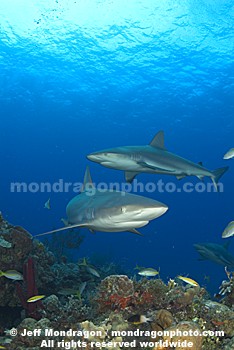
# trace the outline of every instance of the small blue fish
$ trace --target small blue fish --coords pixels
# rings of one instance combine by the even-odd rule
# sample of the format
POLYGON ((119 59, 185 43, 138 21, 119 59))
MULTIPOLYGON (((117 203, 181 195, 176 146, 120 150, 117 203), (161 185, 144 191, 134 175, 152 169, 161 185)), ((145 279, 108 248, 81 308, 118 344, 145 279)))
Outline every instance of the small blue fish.
POLYGON ((50 210, 51 209, 50 198, 45 202, 44 207, 44 208, 50 210))

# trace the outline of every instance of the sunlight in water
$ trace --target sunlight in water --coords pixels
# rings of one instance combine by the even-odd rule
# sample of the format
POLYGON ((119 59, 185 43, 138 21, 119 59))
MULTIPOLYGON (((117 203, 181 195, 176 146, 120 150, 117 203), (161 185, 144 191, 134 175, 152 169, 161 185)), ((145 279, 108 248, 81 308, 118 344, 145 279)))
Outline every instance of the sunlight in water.
MULTIPOLYGON (((30 37, 38 35, 40 31, 45 31, 45 35, 51 34, 57 36, 61 39, 61 35, 65 35, 67 31, 74 30, 86 32, 88 36, 94 35, 98 36, 98 31, 109 30, 108 35, 123 34, 128 28, 132 28, 132 40, 136 39, 135 35, 138 35, 140 40, 147 39, 147 37, 157 33, 165 32, 177 24, 174 21, 175 16, 179 18, 183 17, 183 13, 187 13, 187 1, 181 5, 175 6, 172 0, 161 1, 149 0, 132 0, 128 1, 124 0, 79 0, 75 1, 67 0, 42 0, 38 1, 24 0, 1 0, 0 5, 0 16, 2 28, 11 38, 16 40, 19 35, 22 37, 30 37)), ((128 41, 131 46, 131 38, 122 36, 122 39, 128 41)))
MULTIPOLYGON (((195 3, 188 0, 175 4, 174 0, 157 1, 153 0, 44 0, 37 1, 26 0, 0 0, 0 11, 1 31, 5 33, 4 41, 11 45, 22 39, 28 38, 39 44, 53 45, 53 49, 56 49, 56 42, 71 40, 70 34, 83 37, 100 42, 101 47, 110 50, 115 50, 118 44, 130 48, 142 43, 163 41, 170 36, 170 42, 185 47, 191 40, 191 45, 199 43, 205 46, 212 46, 214 50, 217 45, 216 33, 220 25, 229 27, 228 22, 222 23, 222 11, 230 13, 231 9, 214 0, 212 2, 206 1, 198 8, 195 3), (213 32, 206 29, 210 22, 212 22, 213 32)), ((227 48, 225 36, 219 43, 219 48, 223 46, 227 48)))

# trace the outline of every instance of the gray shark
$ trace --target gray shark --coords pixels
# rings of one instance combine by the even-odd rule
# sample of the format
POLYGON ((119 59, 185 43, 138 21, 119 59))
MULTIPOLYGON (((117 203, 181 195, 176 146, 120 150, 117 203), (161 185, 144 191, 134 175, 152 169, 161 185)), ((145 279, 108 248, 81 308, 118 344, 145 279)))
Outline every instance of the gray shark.
POLYGON ((147 225, 149 221, 161 216, 168 210, 168 207, 164 204, 152 199, 141 196, 119 191, 106 190, 106 191, 95 189, 90 174, 88 167, 86 170, 83 188, 80 194, 74 197, 68 204, 66 208, 67 219, 63 221, 67 223, 67 226, 62 228, 37 235, 38 236, 73 228, 78 227, 82 227, 87 228, 91 231, 118 232, 127 231, 140 234, 136 229, 147 225))
POLYGON ((125 175, 126 181, 130 182, 140 173, 147 173, 160 174, 173 175, 177 177, 177 179, 182 179, 183 177, 193 175, 201 179, 206 176, 210 177, 212 180, 216 189, 217 189, 217 184, 220 178, 228 169, 228 167, 220 168, 214 171, 211 171, 203 167, 201 162, 197 164, 193 162, 169 152, 165 149, 164 142, 164 131, 158 132, 149 145, 139 146, 126 146, 103 150, 98 152, 92 153, 86 156, 90 160, 98 163, 106 167, 125 171, 125 175))
POLYGON ((221 245, 214 243, 202 243, 200 244, 194 244, 194 246, 198 253, 200 254, 201 258, 200 260, 209 260, 216 263, 221 265, 226 266, 230 269, 234 269, 234 256, 229 253, 227 249, 227 245, 221 245))

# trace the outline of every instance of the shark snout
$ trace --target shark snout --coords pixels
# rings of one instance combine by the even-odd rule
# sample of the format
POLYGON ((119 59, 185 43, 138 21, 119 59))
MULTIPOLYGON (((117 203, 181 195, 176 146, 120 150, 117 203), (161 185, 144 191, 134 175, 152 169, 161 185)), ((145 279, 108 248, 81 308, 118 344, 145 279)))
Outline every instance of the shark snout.
POLYGON ((86 156, 88 160, 99 163, 103 165, 110 164, 108 163, 113 164, 111 163, 115 164, 118 159, 118 155, 106 152, 95 152, 86 156))
POLYGON ((157 208, 157 212, 159 213, 159 217, 160 216, 167 212, 168 208, 169 210, 168 206, 167 206, 163 204, 161 207, 157 208))
POLYGON ((145 207, 135 211, 135 214, 136 218, 147 220, 151 220, 161 216, 162 215, 168 210, 168 206, 167 206, 164 204, 160 203, 154 206, 145 207))
POLYGON ((90 161, 97 162, 101 162, 103 158, 102 155, 103 154, 97 153, 92 153, 86 156, 88 160, 89 159, 90 161))
POLYGON ((168 206, 164 204, 160 204, 159 206, 156 206, 153 208, 148 209, 148 211, 150 216, 152 215, 153 218, 159 217, 164 214, 168 210, 168 206), (155 216, 156 215, 158 216, 155 216))
MULTIPOLYGON (((106 152, 95 152, 88 155, 87 154, 87 159, 89 159, 89 160, 100 164, 106 167, 111 168, 115 168, 121 170, 125 170, 125 159, 123 156, 113 152, 104 151, 106 152), (121 163, 120 161, 121 159, 121 163)), ((129 163, 127 160, 127 165, 129 165, 129 163)))
POLYGON ((201 246, 203 245, 197 244, 193 244, 194 248, 200 253, 204 253, 205 251, 205 247, 201 246))

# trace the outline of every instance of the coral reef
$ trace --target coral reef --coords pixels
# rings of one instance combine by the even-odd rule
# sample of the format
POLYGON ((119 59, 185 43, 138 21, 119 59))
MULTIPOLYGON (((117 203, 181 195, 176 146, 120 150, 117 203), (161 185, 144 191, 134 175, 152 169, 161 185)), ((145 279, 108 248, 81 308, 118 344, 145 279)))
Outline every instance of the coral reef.
POLYGON ((227 280, 223 281, 220 290, 221 298, 219 302, 212 301, 204 288, 178 284, 172 279, 167 283, 158 278, 151 279, 143 278, 139 280, 133 279, 124 274, 113 274, 113 268, 97 266, 101 276, 107 276, 103 279, 95 277, 86 270, 82 264, 67 263, 65 259, 56 260, 53 254, 39 240, 33 240, 30 234, 22 228, 8 224, 0 215, 0 262, 1 270, 14 270, 23 273, 24 280, 16 282, 4 277, 0 278, 0 345, 13 350, 36 350, 42 347, 56 348, 56 342, 66 342, 66 348, 107 349, 123 349, 129 347, 136 349, 188 349, 184 341, 191 342, 189 349, 204 350, 234 349, 233 273, 226 270, 227 280), (205 331, 213 331, 209 336, 179 335, 165 335, 164 331, 192 331, 199 333, 205 331), (26 299, 34 294, 46 294, 43 300, 29 306, 26 299), (52 329, 65 332, 65 334, 56 333, 50 334, 49 338, 55 345, 43 345, 48 330, 52 329), (24 329, 32 332, 36 329, 41 329, 41 335, 23 336, 24 329), (144 322, 135 323, 130 321, 133 315, 146 317, 144 322), (9 337, 7 329, 17 327, 18 335, 14 337, 9 337), (170 340, 180 342, 180 346, 169 347, 170 340), (216 331, 224 331, 225 335, 213 333, 216 331), (80 333, 74 337, 72 331, 80 333))
POLYGON ((39 302, 35 304, 27 304, 26 300, 31 296, 39 293, 48 295, 56 293, 63 288, 71 286, 78 289, 79 285, 82 281, 79 275, 79 269, 77 264, 59 264, 55 263, 55 258, 52 252, 48 251, 44 245, 39 240, 33 240, 31 235, 25 230, 18 226, 14 226, 5 221, 0 214, 0 235, 1 239, 9 243, 11 246, 0 245, 0 268, 2 271, 15 270, 22 273, 24 277, 24 281, 15 281, 2 277, 0 280, 0 331, 3 326, 6 328, 11 325, 15 326, 24 315, 23 308, 26 312, 26 315, 31 317, 40 318, 39 309, 42 309, 42 304, 39 302), (4 311, 8 316, 2 317, 4 311))
POLYGON ((172 313, 167 310, 163 309, 157 311, 154 320, 154 322, 158 325, 163 329, 165 329, 171 326, 173 322, 174 322, 172 313))
POLYGON ((22 267, 24 262, 27 258, 29 254, 32 250, 33 243, 32 242, 31 236, 27 231, 22 228, 18 226, 13 226, 4 220, 0 213, 0 233, 1 241, 6 243, 0 245, 1 266, 1 270, 5 270, 12 269, 22 272, 22 267))
POLYGON ((128 276, 122 275, 111 275, 102 280, 98 289, 97 295, 94 299, 94 306, 98 306, 100 312, 104 313, 105 311, 112 310, 127 310, 125 309, 133 310, 133 309, 137 312, 143 312, 149 309, 154 307, 156 308, 163 305, 165 297, 165 293, 168 288, 165 286, 161 280, 151 280, 143 279, 139 282, 131 280, 128 276))
POLYGON ((110 275, 101 281, 99 288, 99 296, 95 300, 99 306, 100 312, 108 309, 112 310, 113 309, 124 309, 131 304, 134 294, 134 285, 133 281, 124 275, 110 275))
POLYGON ((43 317, 47 318, 47 319, 51 320, 52 325, 56 326, 57 324, 61 324, 65 327, 84 320, 88 317, 92 317, 92 311, 89 306, 85 304, 83 306, 82 300, 74 297, 75 296, 68 297, 66 301, 63 304, 56 295, 51 295, 42 301, 44 306, 43 313, 43 317), (56 318, 54 317, 56 314, 56 318))
POLYGON ((234 337, 234 311, 227 307, 227 306, 220 303, 208 300, 204 302, 204 306, 209 310, 209 317, 211 321, 212 324, 217 328, 224 331, 226 336, 229 337, 234 337))

